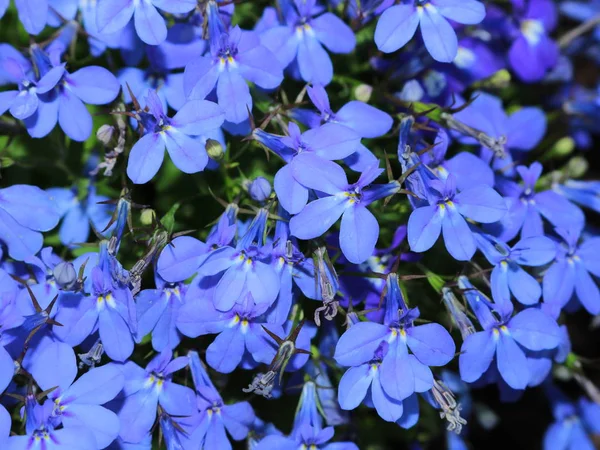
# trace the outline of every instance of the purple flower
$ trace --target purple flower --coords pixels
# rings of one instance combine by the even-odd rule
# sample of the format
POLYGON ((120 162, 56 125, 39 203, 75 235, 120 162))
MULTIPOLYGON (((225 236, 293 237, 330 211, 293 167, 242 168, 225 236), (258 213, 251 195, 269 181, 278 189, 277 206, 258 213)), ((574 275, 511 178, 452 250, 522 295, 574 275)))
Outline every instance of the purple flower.
POLYGON ((100 33, 107 34, 114 33, 124 28, 133 17, 137 34, 141 40, 150 45, 157 45, 163 42, 167 36, 167 28, 164 20, 157 9, 174 14, 184 14, 194 10, 196 2, 188 0, 144 0, 140 1, 128 0, 99 0, 97 7, 97 26, 100 33))
POLYGON ((256 446, 255 450, 278 450, 299 448, 300 449, 305 448, 319 450, 359 450, 355 443, 347 442, 342 442, 328 443, 334 435, 334 427, 329 427, 322 429, 305 424, 301 427, 295 436, 291 437, 286 437, 272 434, 261 440, 256 446))
POLYGON ((261 43, 257 33, 250 31, 243 31, 236 25, 228 32, 223 32, 219 35, 211 37, 211 46, 210 55, 203 56, 189 63, 186 67, 184 74, 184 90, 188 99, 203 99, 215 89, 219 104, 225 112, 225 120, 234 124, 242 123, 248 119, 248 111, 252 109, 252 99, 248 85, 246 81, 250 81, 265 89, 275 89, 283 79, 282 69, 275 56, 261 43))
POLYGON ((290 233, 301 239, 313 239, 322 235, 341 217, 340 245, 345 257, 352 263, 360 264, 372 256, 379 234, 379 226, 375 217, 366 207, 375 201, 393 194, 400 190, 400 184, 396 182, 368 187, 383 171, 375 165, 364 171, 357 183, 349 184, 344 171, 336 164, 309 153, 297 156, 291 164, 294 179, 307 188, 328 194, 310 203, 298 214, 290 220, 290 233))
POLYGON ((379 19, 375 32, 375 42, 379 50, 388 53, 396 51, 405 45, 414 35, 420 24, 422 37, 428 51, 435 60, 442 62, 452 62, 457 55, 458 43, 456 33, 447 19, 464 24, 478 24, 485 18, 485 6, 481 2, 474 0, 409 0, 401 4, 392 6, 385 10, 379 19))
POLYGON ((274 53, 285 68, 295 60, 300 77, 305 81, 327 85, 333 78, 333 66, 330 58, 323 46, 327 47, 332 53, 350 53, 354 49, 356 42, 352 29, 336 16, 329 12, 322 13, 322 7, 318 6, 316 0, 294 0, 283 3, 285 25, 272 27, 261 33, 261 42, 274 53))
POLYGON ((193 137, 204 134, 221 126, 224 118, 221 108, 213 102, 202 100, 192 100, 186 103, 173 118, 167 117, 162 106, 159 98, 155 91, 149 90, 147 101, 150 112, 139 112, 140 124, 143 128, 143 135, 135 144, 130 153, 127 168, 127 174, 132 181, 137 184, 144 184, 151 180, 158 171, 163 162, 165 147, 176 167, 185 173, 195 173, 203 170, 208 163, 208 155, 201 142, 193 137))
POLYGON ((422 252, 431 248, 442 232, 447 251, 456 259, 463 261, 471 259, 477 249, 473 234, 464 217, 483 223, 492 223, 501 219, 506 214, 506 206, 504 200, 498 193, 488 186, 482 185, 465 190, 459 193, 456 192, 454 175, 450 174, 444 182, 437 180, 429 181, 429 206, 422 206, 413 211, 408 222, 408 239, 411 249, 416 252, 422 252))

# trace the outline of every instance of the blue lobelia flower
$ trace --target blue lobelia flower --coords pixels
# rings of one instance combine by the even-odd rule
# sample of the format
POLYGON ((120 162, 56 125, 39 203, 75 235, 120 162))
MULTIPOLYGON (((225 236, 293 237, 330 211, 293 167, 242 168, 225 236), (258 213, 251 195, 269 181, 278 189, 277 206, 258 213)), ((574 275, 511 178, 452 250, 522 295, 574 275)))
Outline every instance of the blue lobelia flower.
POLYGON ((543 235, 544 231, 542 216, 556 227, 564 228, 577 227, 582 228, 585 218, 581 210, 561 195, 551 190, 535 193, 535 187, 544 167, 538 162, 534 162, 529 168, 525 166, 518 166, 516 169, 523 181, 523 186, 508 180, 499 181, 498 190, 504 195, 509 212, 496 224, 492 225, 488 228, 503 241, 508 241, 512 239, 520 232, 522 238, 543 235))
MULTIPOLYGON (((325 123, 334 123, 345 126, 357 133, 362 138, 374 138, 386 134, 391 128, 393 120, 388 114, 372 106, 360 101, 350 101, 335 113, 331 108, 327 94, 323 86, 314 82, 312 87, 307 87, 307 93, 319 112, 297 108, 290 110, 290 117, 312 128, 316 128, 325 123)), ((362 171, 377 161, 376 157, 361 143, 355 153, 344 159, 345 163, 353 170, 362 171)))
POLYGON ((94 435, 83 425, 62 428, 57 430, 52 424, 50 420, 47 408, 39 405, 33 395, 27 395, 25 403, 26 428, 25 426, 26 435, 14 435, 9 437, 6 444, 2 449, 11 450, 30 450, 34 449, 55 450, 97 450, 98 448, 94 435))
POLYGON ((209 253, 222 247, 231 245, 237 232, 237 218, 238 206, 230 203, 215 225, 211 230, 205 243, 190 236, 180 236, 176 238, 163 249, 157 261, 157 274, 166 281, 173 283, 183 281, 195 275, 197 271, 209 253))
POLYGON ((436 135, 432 149, 424 153, 419 152, 420 156, 421 162, 433 170, 439 179, 444 180, 452 173, 456 180, 456 186, 459 191, 481 185, 487 185, 493 188, 494 182, 494 173, 487 163, 472 153, 464 151, 457 154, 453 157, 446 160, 446 155, 450 142, 449 136, 444 129, 439 129, 436 135))
POLYGON ((467 136, 460 137, 460 141, 466 144, 481 144, 481 155, 484 160, 491 161, 492 168, 511 178, 515 173, 513 166, 513 156, 517 156, 514 152, 526 152, 532 150, 540 143, 546 132, 547 122, 545 115, 542 109, 535 107, 525 107, 513 112, 509 117, 504 110, 501 99, 483 92, 477 92, 471 104, 461 111, 453 115, 457 120, 483 133, 495 143, 500 144, 501 152, 496 153, 489 148, 490 143, 467 136))
POLYGON ((120 426, 119 419, 115 413, 102 406, 117 396, 123 388, 125 379, 120 369, 114 365, 106 365, 92 369, 74 381, 75 371, 71 372, 71 376, 61 376, 63 371, 55 371, 54 380, 47 376, 39 386, 46 390, 59 386, 48 395, 47 405, 50 411, 49 422, 55 427, 61 426, 66 429, 84 427, 93 434, 98 449, 102 449, 108 446, 118 436, 120 426))
POLYGON ((285 25, 275 26, 266 30, 261 33, 261 42, 273 52, 285 68, 295 61, 300 76, 303 81, 325 85, 331 82, 333 75, 333 66, 330 58, 323 46, 333 53, 348 53, 353 52, 356 42, 352 29, 331 12, 322 13, 323 8, 317 5, 317 0, 293 0, 288 2, 281 1, 285 25))
POLYGON ((446 249, 456 260, 470 260, 476 250, 476 245, 473 234, 464 217, 483 223, 493 223, 501 219, 506 214, 506 207, 504 199, 494 190, 490 187, 485 185, 469 188, 457 194, 454 175, 450 174, 444 182, 437 180, 429 181, 428 206, 422 206, 414 210, 409 218, 408 225, 408 241, 412 251, 421 252, 431 249, 442 232, 446 249))
POLYGON ((573 402, 554 386, 550 384, 545 387, 545 391, 552 406, 552 410, 555 420, 546 431, 543 441, 543 450, 564 450, 571 449, 592 450, 596 448, 592 436, 600 433, 600 406, 583 397, 579 399, 578 403, 573 402))
POLYGON ((290 231, 292 235, 304 240, 313 239, 322 235, 341 217, 340 246, 345 257, 352 263, 360 264, 372 256, 379 234, 379 226, 375 217, 366 207, 375 201, 397 193, 400 189, 400 184, 396 181, 385 184, 368 187, 384 170, 377 167, 377 163, 364 171, 357 183, 349 184, 343 169, 336 164, 307 153, 296 157, 291 165, 294 178, 304 187, 328 194, 308 204, 299 214, 290 219, 290 231))
POLYGON ((226 432, 236 441, 243 440, 248 434, 252 425, 256 419, 254 412, 250 404, 245 401, 232 404, 225 404, 206 372, 196 352, 190 352, 189 356, 191 372, 197 394, 197 413, 190 420, 190 426, 193 430, 182 440, 185 450, 192 450, 200 448, 228 449, 232 448, 228 438, 226 432))
POLYGON ((151 180, 158 171, 163 162, 165 147, 176 167, 186 173, 195 173, 203 170, 208 163, 208 154, 199 141, 193 138, 221 127, 224 117, 221 107, 212 102, 201 100, 192 100, 183 105, 177 114, 172 118, 167 117, 159 98, 155 91, 149 90, 147 100, 149 112, 139 112, 139 121, 143 135, 135 144, 130 153, 127 168, 127 174, 132 181, 137 184, 143 184, 151 180))
POLYGON ((265 245, 265 234, 268 211, 262 208, 257 214, 244 235, 237 243, 235 247, 229 246, 223 246, 209 253, 200 265, 199 272, 202 276, 222 275, 215 288, 213 302, 216 309, 220 311, 229 311, 235 303, 244 301, 245 295, 248 291, 256 304, 269 306, 276 300, 280 287, 280 277, 270 263, 272 256, 272 245, 265 245))
POLYGON ((267 436, 258 443, 255 450, 278 450, 302 448, 318 450, 358 450, 358 447, 353 442, 342 442, 328 443, 332 438, 334 434, 334 427, 329 427, 322 429, 305 424, 303 424, 294 437, 288 437, 272 434, 267 436))
POLYGON ((554 241, 544 236, 535 236, 522 239, 511 247, 490 235, 474 233, 479 248, 494 268, 491 275, 491 280, 492 295, 497 303, 503 303, 510 302, 511 292, 520 303, 527 305, 532 305, 538 302, 542 294, 542 290, 538 281, 520 266, 542 266, 553 260, 556 255, 556 245, 554 241))
POLYGON ((52 188, 45 190, 55 201, 63 221, 59 229, 59 237, 61 242, 65 245, 69 245, 87 242, 90 232, 90 224, 97 232, 103 232, 110 220, 114 207, 109 204, 100 204, 109 200, 107 196, 97 195, 95 186, 90 184, 82 199, 78 194, 76 187, 70 188, 52 188))
POLYGON ((460 374, 463 381, 471 383, 477 381, 491 368, 494 361, 500 376, 511 389, 523 390, 529 384, 532 374, 528 364, 526 350, 531 351, 551 350, 557 347, 561 340, 561 331, 554 319, 539 309, 528 308, 512 316, 513 309, 511 304, 493 303, 488 300, 470 285, 466 297, 483 330, 470 335, 463 342, 459 359, 460 374))
POLYGON ((188 365, 189 359, 184 356, 172 359, 172 351, 164 350, 150 361, 144 370, 133 362, 129 361, 122 365, 117 365, 123 372, 126 382, 123 390, 124 400, 117 413, 121 422, 121 426, 119 434, 125 441, 135 443, 142 441, 150 430, 155 420, 158 405, 168 414, 175 416, 191 416, 196 410, 196 402, 193 390, 187 387, 172 382, 173 373, 182 369, 188 365))
POLYGON ((252 109, 252 99, 246 79, 265 89, 273 89, 279 86, 283 79, 282 69, 277 59, 260 41, 258 34, 254 32, 241 30, 239 26, 235 26, 228 32, 223 31, 210 39, 210 54, 201 57, 191 62, 186 66, 184 74, 184 90, 188 99, 203 99, 216 88, 218 102, 225 112, 225 120, 234 124, 242 123, 248 119, 248 111, 252 109))
POLYGON ((409 398, 416 392, 425 392, 433 388, 433 376, 429 367, 446 365, 454 357, 455 345, 450 335, 441 325, 434 323, 416 326, 414 322, 419 316, 419 308, 409 309, 401 295, 397 275, 389 274, 387 280, 387 288, 384 324, 369 322, 359 322, 353 325, 345 332, 337 343, 334 358, 340 365, 353 367, 343 376, 347 379, 339 384, 338 398, 343 409, 353 409, 362 401, 370 385, 373 403, 384 419, 390 421, 397 421, 402 415, 402 406, 399 402, 409 398), (382 389, 374 385, 375 381, 380 385, 382 389))
POLYGON ((176 326, 180 313, 181 307, 186 303, 185 298, 188 285, 181 283, 170 283, 165 281, 156 272, 155 277, 156 289, 146 289, 139 292, 135 299, 137 311, 138 328, 136 341, 140 342, 142 338, 152 332, 152 347, 158 352, 168 349, 174 350, 179 344, 181 340, 181 335, 176 326))
POLYGON ((409 0, 397 5, 392 6, 385 10, 379 19, 375 32, 375 42, 379 50, 388 53, 393 52, 404 46, 414 35, 420 24, 422 38, 428 51, 435 60, 442 62, 452 62, 457 55, 458 41, 455 31, 447 19, 464 24, 478 24, 485 18, 485 6, 481 2, 474 0, 409 0))
MULTIPOLYGON (((37 35, 42 31, 47 23, 49 10, 49 0, 15 0, 15 4, 19 19, 28 34, 37 35)), ((0 19, 2 18, 9 5, 9 0, 0 0, 0 19)))
POLYGON ((508 53, 508 58, 513 71, 525 82, 535 82, 541 80, 549 69, 553 68, 558 63, 559 51, 558 46, 549 35, 556 28, 557 18, 556 4, 550 0, 532 0, 528 2, 513 2, 518 5, 515 10, 520 19, 519 30, 515 39, 508 53))
POLYGON ((556 244, 557 256, 545 274, 543 280, 543 294, 545 302, 556 306, 559 310, 567 304, 574 294, 578 300, 588 312, 594 315, 600 313, 600 292, 591 274, 600 277, 600 237, 591 237, 580 242, 581 229, 577 227, 572 227, 568 229, 555 229, 563 241, 556 244))
POLYGON ((287 164, 276 173, 274 180, 274 187, 279 201, 286 211, 291 214, 298 214, 308 201, 308 189, 297 181, 292 172, 291 162, 300 154, 309 153, 317 156, 323 160, 335 160, 345 158, 356 152, 360 144, 360 136, 345 126, 329 123, 302 133, 296 123, 290 122, 288 126, 289 136, 279 136, 268 133, 259 128, 253 130, 253 135, 256 140, 279 155, 287 164))
POLYGON ((32 49, 32 57, 36 68, 40 74, 49 75, 51 81, 46 88, 37 91, 45 93, 40 96, 36 112, 23 120, 30 136, 38 138, 43 137, 50 133, 55 126, 57 122, 68 137, 79 142, 84 141, 90 136, 93 124, 91 115, 84 104, 100 105, 112 102, 118 95, 120 88, 118 81, 107 69, 97 66, 90 66, 80 69, 73 73, 68 72, 58 59, 60 56, 55 53, 48 55, 35 45, 32 49))
POLYGON ((8 248, 9 255, 16 260, 23 260, 35 254, 41 249, 43 241, 42 231, 48 231, 55 227, 60 219, 60 215, 56 204, 52 197, 47 193, 35 186, 17 184, 0 190, 0 239, 8 248))
POLYGON ((219 333, 211 345, 206 349, 206 359, 208 364, 217 371, 224 373, 231 373, 240 363, 246 368, 254 368, 260 363, 269 363, 274 354, 269 344, 270 338, 264 330, 263 325, 267 326, 269 330, 279 335, 283 334, 283 329, 280 325, 268 324, 264 315, 265 305, 257 305, 253 300, 251 295, 247 294, 243 300, 233 305, 232 309, 227 312, 221 312, 215 309, 210 300, 202 301, 196 304, 194 310, 180 316, 178 322, 179 329, 186 335, 192 337, 206 334, 219 333))
POLYGON ((103 34, 114 33, 124 28, 133 17, 136 31, 141 40, 150 45, 157 45, 163 42, 167 36, 167 29, 164 18, 160 14, 157 9, 174 14, 184 14, 193 10, 196 6, 195 2, 188 0, 176 0, 172 1, 158 0, 136 2, 132 0, 100 0, 98 3, 96 16, 98 31, 103 34))
MULTIPOLYGON (((54 88, 59 81, 64 71, 64 65, 52 68, 44 67, 38 68, 37 78, 32 63, 11 47, 11 51, 0 59, 0 75, 6 84, 14 84, 18 85, 18 90, 8 90, 0 93, 0 115, 8 110, 15 119, 24 120, 35 114, 41 101, 39 96, 48 92, 54 88)), ((41 52, 40 48, 34 47, 36 51, 41 52)))
POLYGON ((98 265, 91 268, 90 279, 91 286, 86 286, 84 290, 92 295, 73 295, 63 300, 56 319, 64 326, 56 328, 55 333, 62 341, 74 346, 80 344, 86 338, 97 330, 107 355, 115 361, 124 361, 133 353, 134 343, 133 337, 137 329, 137 323, 133 298, 130 289, 113 279, 113 275, 109 266, 109 260, 105 245, 101 250, 101 254, 98 265))

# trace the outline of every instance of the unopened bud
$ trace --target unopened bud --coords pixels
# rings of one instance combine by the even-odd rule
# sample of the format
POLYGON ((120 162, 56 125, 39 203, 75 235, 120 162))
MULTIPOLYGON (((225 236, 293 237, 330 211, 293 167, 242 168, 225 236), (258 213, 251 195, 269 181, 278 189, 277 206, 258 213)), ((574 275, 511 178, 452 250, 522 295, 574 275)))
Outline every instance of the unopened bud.
POLYGON ((252 199, 259 202, 263 202, 268 199, 271 194, 272 189, 270 184, 268 180, 263 177, 258 177, 250 183, 248 187, 248 191, 252 199))
POLYGON ((148 208, 141 211, 140 220, 143 225, 148 226, 152 224, 154 222, 155 218, 155 211, 152 209, 148 208))
POLYGON ((354 94, 357 100, 367 103, 370 99, 373 91, 373 87, 369 85, 365 84, 359 84, 355 89, 354 94))
POLYGON ((78 276, 76 270, 71 262, 61 262, 54 267, 53 271, 53 275, 56 282, 61 289, 66 290, 72 290, 76 285, 78 276))
POLYGON ((213 139, 207 139, 205 146, 207 152, 209 157, 215 161, 219 161, 223 159, 224 154, 224 150, 222 144, 217 141, 213 139))

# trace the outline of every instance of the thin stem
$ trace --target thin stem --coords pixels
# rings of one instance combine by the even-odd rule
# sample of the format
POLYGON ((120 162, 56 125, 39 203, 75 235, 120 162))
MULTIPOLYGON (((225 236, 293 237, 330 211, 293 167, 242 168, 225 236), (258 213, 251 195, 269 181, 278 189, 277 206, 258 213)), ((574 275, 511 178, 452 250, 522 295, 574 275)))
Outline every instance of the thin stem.
POLYGON ((593 29, 595 26, 600 25, 600 14, 597 14, 586 21, 582 23, 568 32, 558 39, 558 44, 560 48, 565 48, 574 40, 578 37, 593 29))

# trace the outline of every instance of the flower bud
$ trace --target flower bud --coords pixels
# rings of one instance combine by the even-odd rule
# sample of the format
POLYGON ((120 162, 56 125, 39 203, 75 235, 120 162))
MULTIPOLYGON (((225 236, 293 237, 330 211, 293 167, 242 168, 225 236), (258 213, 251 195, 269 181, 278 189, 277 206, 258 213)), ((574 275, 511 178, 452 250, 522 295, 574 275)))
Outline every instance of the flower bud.
POLYGON ((268 180, 262 177, 257 177, 250 183, 248 187, 248 191, 252 199, 259 202, 263 202, 268 199, 271 194, 272 189, 270 184, 268 180))
POLYGON ((53 270, 53 274, 56 282, 59 286, 61 288, 65 290, 70 290, 76 285, 77 281, 77 273, 72 263, 70 262, 61 262, 55 266, 53 270))
POLYGON ((215 161, 219 161, 223 158, 224 154, 224 150, 222 144, 217 141, 213 139, 207 139, 205 147, 209 157, 215 161))

